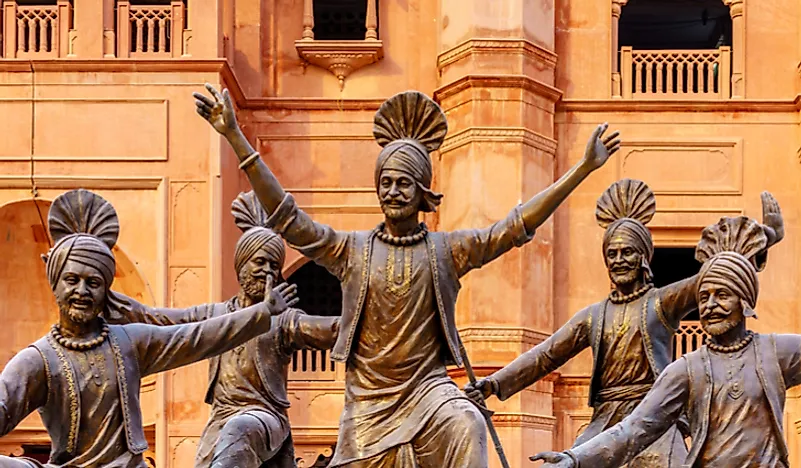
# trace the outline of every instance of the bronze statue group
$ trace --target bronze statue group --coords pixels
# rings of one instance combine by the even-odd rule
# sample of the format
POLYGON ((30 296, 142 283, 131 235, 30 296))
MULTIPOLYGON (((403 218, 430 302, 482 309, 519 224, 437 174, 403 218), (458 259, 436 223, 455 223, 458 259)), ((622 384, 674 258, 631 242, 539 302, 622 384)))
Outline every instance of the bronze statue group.
MULTIPOLYGON (((366 468, 484 468, 488 466, 487 428, 496 440, 484 401, 493 395, 503 400, 534 384, 588 347, 594 355, 589 404, 593 409, 591 422, 569 451, 536 454, 549 468, 668 467, 712 468, 789 467, 782 425, 786 389, 801 383, 801 335, 760 335, 746 329, 746 318, 754 317, 759 287, 757 273, 765 267, 767 250, 784 237, 782 213, 771 195, 763 192, 763 223, 745 217, 725 218, 705 229, 695 251, 701 273, 663 288, 654 288, 650 264, 655 249, 647 224, 655 213, 655 196, 643 181, 616 181, 597 201, 596 220, 605 231, 602 252, 614 288, 608 297, 581 310, 550 337, 497 372, 459 389, 447 374, 446 365, 470 366, 455 324, 455 307, 461 277, 534 238, 536 230, 577 186, 621 147, 618 134, 600 125, 589 139, 583 158, 560 179, 489 227, 449 232, 430 232, 419 215, 437 210, 443 195, 433 191, 431 153, 441 146, 448 129, 443 111, 425 95, 410 90, 388 99, 375 114, 374 135, 381 148, 375 167, 376 193, 386 220, 370 231, 346 232, 313 221, 283 188, 241 132, 228 93, 206 85, 211 97, 195 92, 197 112, 229 141, 254 189, 233 201, 232 214, 243 233, 235 246, 234 265, 241 289, 229 301, 180 309, 150 308, 111 290, 116 267, 112 251, 120 230, 115 209, 99 195, 78 189, 57 197, 47 218, 54 245, 44 259, 60 317, 48 334, 12 358, 0 375, 0 436, 9 433, 29 414, 38 409, 52 441, 49 467, 144 468, 146 447, 139 400, 140 378, 210 358, 207 401, 212 411, 199 443, 194 466, 220 468, 283 468, 296 466, 288 415, 287 374, 293 352, 305 348, 331 349, 332 359, 346 364, 345 403, 331 467, 366 468), (282 279, 285 243, 325 268, 342 283, 343 301, 341 317, 310 316, 295 308, 297 290, 282 279), (673 338, 682 319, 697 308, 707 339, 705 345, 673 362, 673 338)), ((41 467, 37 461, 0 456, 0 468, 41 467)), ((495 440, 504 467, 509 465, 495 440)))

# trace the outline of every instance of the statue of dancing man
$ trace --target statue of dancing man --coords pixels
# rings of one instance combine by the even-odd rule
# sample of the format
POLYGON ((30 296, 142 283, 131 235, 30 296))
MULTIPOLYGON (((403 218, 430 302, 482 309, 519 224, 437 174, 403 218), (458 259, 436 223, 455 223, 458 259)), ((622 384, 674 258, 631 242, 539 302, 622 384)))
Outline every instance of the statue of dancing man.
POLYGON ((384 468, 419 466, 423 468, 481 468, 487 466, 486 426, 482 415, 447 375, 446 364, 463 364, 455 321, 455 304, 461 276, 530 241, 536 230, 583 179, 604 164, 620 145, 616 132, 604 138, 606 125, 599 126, 590 139, 583 159, 557 182, 487 228, 451 232, 430 232, 419 220, 420 212, 434 212, 443 197, 431 189, 432 165, 429 153, 441 145, 448 129, 445 117, 439 106, 420 92, 403 92, 387 100, 375 114, 374 135, 382 149, 375 164, 376 192, 386 220, 371 231, 343 232, 313 221, 284 190, 239 129, 227 90, 221 94, 208 84, 213 99, 195 92, 197 112, 231 143, 258 197, 270 215, 269 226, 285 238, 290 245, 331 272, 343 285, 343 303, 340 330, 332 352, 333 360, 347 362, 344 410, 341 417, 339 435, 331 467, 384 468))
POLYGON ((584 443, 563 453, 550 452, 538 454, 531 460, 546 460, 545 468, 615 468, 623 465, 664 434, 684 412, 688 415, 692 446, 683 466, 698 468, 789 468, 788 452, 783 433, 784 408, 787 390, 801 384, 801 335, 781 334, 758 334, 746 329, 746 318, 754 317, 759 289, 757 258, 769 243, 764 231, 754 220, 744 217, 721 219, 719 223, 706 228, 696 250, 696 258, 703 262, 695 291, 702 327, 709 336, 701 348, 683 356, 665 369, 638 407, 620 422, 584 443))
MULTIPOLYGON (((673 359, 673 338, 683 318, 697 308, 695 293, 699 279, 697 275, 661 288, 653 288, 650 264, 654 250, 651 234, 646 225, 655 213, 655 197, 646 184, 638 180, 624 179, 613 184, 598 199, 596 213, 597 223, 606 230, 603 239, 603 253, 609 277, 615 287, 609 297, 580 311, 550 337, 492 375, 466 387, 467 394, 476 400, 495 395, 505 400, 550 374, 584 349, 592 348, 593 356, 589 404, 593 409, 590 423, 573 445, 578 446, 620 421, 633 411, 653 385, 656 379, 673 359)), ((682 466, 687 454, 684 438, 678 428, 687 429, 679 420, 679 427, 672 427, 630 463, 629 468, 666 468, 682 466)), ((765 249, 783 238, 783 221, 778 205, 766 191, 762 196, 764 225, 756 227, 765 231, 765 249)), ((764 258, 765 250, 758 253, 764 258)))
MULTIPOLYGON (((117 267, 111 248, 116 244, 119 228, 116 212, 106 200, 86 190, 74 190, 58 197, 52 204, 48 219, 50 232, 55 244, 46 257, 46 272, 59 308, 59 320, 47 335, 13 357, 0 374, 0 436, 8 433, 37 408, 53 443, 47 468, 74 468, 79 467, 147 468, 142 454, 147 450, 139 398, 141 378, 209 358, 241 345, 271 329, 271 316, 283 313, 294 296, 286 287, 272 289, 266 302, 259 302, 237 312, 202 322, 164 327, 143 324, 109 325, 102 316, 119 316, 120 299, 110 290, 117 267)), ((37 461, 0 456, 2 468, 34 468, 43 466, 37 461)))
MULTIPOLYGON (((209 368, 209 382, 205 401, 212 406, 210 417, 200 439, 195 462, 195 468, 260 468, 294 468, 296 464, 287 411, 290 405, 287 395, 288 368, 295 350, 307 348, 330 349, 337 335, 338 317, 309 316, 297 309, 291 308, 273 319, 273 326, 270 331, 247 343, 212 359, 209 368)), ((232 213, 236 223, 243 232, 235 247, 234 266, 241 286, 237 295, 223 303, 209 304, 182 309, 149 308, 130 299, 123 321, 166 325, 195 322, 229 314, 263 301, 266 282, 274 280, 293 296, 297 287, 285 284, 281 274, 285 258, 284 241, 275 233, 265 227, 267 215, 252 191, 239 195, 232 205, 232 213)), ((288 304, 294 306, 296 297, 288 304)))

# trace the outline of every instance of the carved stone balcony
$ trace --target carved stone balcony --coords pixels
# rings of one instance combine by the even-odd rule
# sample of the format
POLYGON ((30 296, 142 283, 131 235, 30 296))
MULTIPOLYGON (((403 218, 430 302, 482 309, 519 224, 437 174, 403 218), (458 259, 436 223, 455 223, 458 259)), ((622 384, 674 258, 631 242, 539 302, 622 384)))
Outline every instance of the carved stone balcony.
POLYGON ((314 13, 313 0, 304 0, 303 32, 301 39, 294 42, 299 56, 305 63, 327 69, 339 80, 340 89, 344 88, 345 79, 354 71, 377 62, 383 57, 383 43, 378 39, 377 24, 377 7, 376 0, 367 0, 365 28, 366 32, 363 40, 315 40, 314 29, 314 13))
POLYGON ((184 28, 185 4, 180 0, 174 0, 168 5, 131 5, 129 0, 120 0, 117 4, 117 56, 123 58, 174 58, 183 56, 185 37, 187 32, 184 28))
POLYGON ((731 68, 731 47, 708 50, 634 50, 630 47, 623 47, 621 51, 620 70, 620 90, 614 89, 614 95, 623 99, 678 100, 727 100, 731 98, 732 73, 731 68))
POLYGON ((68 0, 58 0, 57 5, 18 5, 15 0, 3 0, 3 20, 2 33, 4 58, 50 58, 65 57, 70 54, 70 42, 74 32, 71 28, 72 18, 72 6, 68 0))

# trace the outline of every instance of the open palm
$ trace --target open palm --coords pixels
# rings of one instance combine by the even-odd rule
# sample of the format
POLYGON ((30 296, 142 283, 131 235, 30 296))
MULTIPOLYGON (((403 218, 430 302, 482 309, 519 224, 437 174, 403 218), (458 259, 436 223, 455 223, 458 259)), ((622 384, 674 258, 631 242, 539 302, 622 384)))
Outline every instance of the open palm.
POLYGON ((195 99, 197 113, 211 124, 212 127, 219 133, 225 136, 229 135, 238 129, 234 108, 227 89, 224 89, 222 93, 218 92, 213 86, 207 83, 205 86, 214 99, 212 99, 198 92, 192 93, 195 99))
POLYGON ((604 165, 611 155, 618 151, 621 145, 621 141, 618 137, 620 133, 616 131, 604 137, 604 133, 607 131, 609 124, 605 123, 598 126, 590 138, 585 149, 584 160, 584 164, 591 170, 597 169, 604 165))
POLYGON ((567 454, 559 452, 543 452, 529 458, 532 461, 536 461, 541 460, 545 462, 540 468, 577 468, 572 458, 567 454))

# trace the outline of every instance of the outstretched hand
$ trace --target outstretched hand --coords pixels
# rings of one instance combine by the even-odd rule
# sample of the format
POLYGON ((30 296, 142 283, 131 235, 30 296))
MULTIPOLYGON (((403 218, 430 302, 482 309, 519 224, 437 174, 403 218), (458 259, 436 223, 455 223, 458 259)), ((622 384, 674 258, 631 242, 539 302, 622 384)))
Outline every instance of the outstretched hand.
POLYGON ((762 208, 763 216, 762 214, 763 229, 768 239, 768 246, 772 246, 782 240, 785 234, 783 217, 778 203, 771 193, 765 191, 761 193, 762 208))
POLYGON ((294 303, 296 286, 283 283, 273 288, 274 279, 272 275, 268 275, 265 284, 265 302, 271 316, 279 315, 289 308, 289 302, 294 303), (290 298, 288 302, 285 298, 285 294, 290 298))
POLYGON ((209 122, 214 129, 219 133, 227 137, 238 130, 238 126, 232 102, 228 90, 224 89, 221 93, 214 88, 211 84, 206 83, 205 86, 209 93, 212 95, 213 99, 208 97, 201 93, 194 92, 193 97, 195 98, 196 110, 199 115, 209 122))
POLYGON ((529 458, 532 461, 536 461, 541 460, 545 462, 540 468, 577 468, 572 458, 567 454, 560 452, 543 452, 529 458))
POLYGON ((492 383, 488 378, 478 379, 475 383, 469 383, 464 387, 464 391, 468 398, 480 406, 484 406, 486 399, 493 394, 493 388, 492 383))
POLYGON ((607 131, 609 124, 605 123, 598 126, 588 141, 582 163, 591 171, 599 168, 605 164, 609 157, 620 149, 621 141, 618 137, 620 135, 619 131, 615 131, 609 135, 604 137, 604 133, 607 131))

